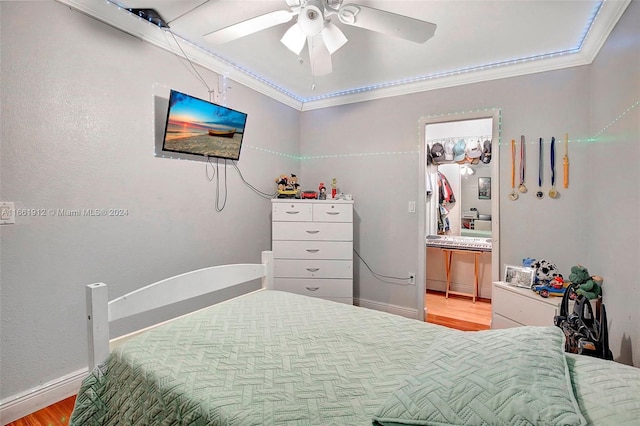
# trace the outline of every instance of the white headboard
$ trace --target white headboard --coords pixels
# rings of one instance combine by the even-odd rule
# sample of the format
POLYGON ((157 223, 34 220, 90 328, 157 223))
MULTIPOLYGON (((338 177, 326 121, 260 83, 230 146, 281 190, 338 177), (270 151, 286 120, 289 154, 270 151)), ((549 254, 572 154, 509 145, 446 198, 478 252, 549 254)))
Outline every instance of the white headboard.
POLYGON ((238 264, 214 266, 185 273, 156 282, 109 301, 108 298, 107 285, 103 283, 90 284, 86 286, 87 321, 89 362, 89 369, 92 370, 98 363, 103 361, 109 355, 109 323, 113 321, 214 292, 250 281, 262 278, 262 289, 273 289, 273 255, 271 251, 262 251, 262 264, 238 264))

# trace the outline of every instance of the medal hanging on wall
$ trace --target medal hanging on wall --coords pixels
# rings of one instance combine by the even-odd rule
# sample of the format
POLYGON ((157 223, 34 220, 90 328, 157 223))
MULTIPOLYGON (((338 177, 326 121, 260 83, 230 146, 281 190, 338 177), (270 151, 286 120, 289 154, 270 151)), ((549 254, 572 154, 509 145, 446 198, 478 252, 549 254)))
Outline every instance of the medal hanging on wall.
POLYGON ((516 154, 515 141, 516 140, 512 139, 511 144, 511 185, 512 190, 510 194, 509 195, 509 199, 513 201, 517 200, 518 198, 518 194, 515 189, 515 160, 516 154))
POLYGON ((549 192, 549 196, 554 199, 558 197, 559 194, 555 188, 555 137, 552 137, 551 140, 550 158, 551 168, 551 180, 552 186, 549 192))
POLYGON ((568 188, 569 184, 569 167, 568 146, 568 133, 565 133, 565 154, 563 158, 564 174, 564 189, 568 188))
POLYGON ((520 151, 520 183, 518 187, 519 192, 526 193, 527 189, 525 185, 525 136, 521 134, 520 151))
POLYGON ((543 164, 544 160, 543 159, 543 138, 539 138, 539 168, 538 191, 536 192, 536 196, 539 200, 544 198, 544 193, 542 190, 542 184, 543 164))

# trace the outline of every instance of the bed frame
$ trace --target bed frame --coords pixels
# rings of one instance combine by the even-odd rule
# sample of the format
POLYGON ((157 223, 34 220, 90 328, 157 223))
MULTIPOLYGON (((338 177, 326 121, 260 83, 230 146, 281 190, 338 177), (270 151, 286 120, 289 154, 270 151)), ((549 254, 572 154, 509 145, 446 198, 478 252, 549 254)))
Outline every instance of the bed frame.
POLYGON ((263 251, 261 264, 235 264, 210 267, 185 273, 156 282, 109 301, 108 296, 107 285, 102 282, 86 285, 87 322, 89 367, 90 371, 99 363, 105 360, 110 352, 109 323, 151 310, 214 292, 258 279, 262 279, 262 287, 259 291, 266 289, 273 289, 273 255, 271 251, 263 251))

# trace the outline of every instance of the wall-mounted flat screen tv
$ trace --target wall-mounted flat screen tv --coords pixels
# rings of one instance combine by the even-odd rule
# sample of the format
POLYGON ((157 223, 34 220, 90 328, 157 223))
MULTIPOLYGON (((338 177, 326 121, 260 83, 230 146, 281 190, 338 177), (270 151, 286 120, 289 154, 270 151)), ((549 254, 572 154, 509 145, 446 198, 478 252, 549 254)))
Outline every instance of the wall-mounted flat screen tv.
POLYGON ((173 90, 171 89, 163 142, 163 151, 235 160, 239 159, 246 124, 247 114, 173 90))

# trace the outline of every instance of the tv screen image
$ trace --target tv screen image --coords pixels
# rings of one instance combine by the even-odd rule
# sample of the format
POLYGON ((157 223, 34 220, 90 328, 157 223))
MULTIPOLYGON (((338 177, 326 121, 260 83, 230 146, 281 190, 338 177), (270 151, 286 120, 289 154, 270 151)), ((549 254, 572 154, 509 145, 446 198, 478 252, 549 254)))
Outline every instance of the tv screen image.
POLYGON ((176 91, 171 89, 163 143, 163 151, 197 155, 235 160, 239 159, 246 124, 247 114, 176 91))

